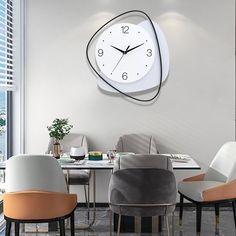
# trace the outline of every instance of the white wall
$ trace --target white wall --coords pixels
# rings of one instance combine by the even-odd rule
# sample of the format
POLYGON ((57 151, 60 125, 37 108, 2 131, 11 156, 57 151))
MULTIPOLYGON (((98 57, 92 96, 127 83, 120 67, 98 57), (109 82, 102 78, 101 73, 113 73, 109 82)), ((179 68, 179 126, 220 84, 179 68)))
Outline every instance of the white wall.
MULTIPOLYGON (((26 153, 41 153, 46 150, 48 139, 47 127, 55 117, 67 117, 74 126, 73 132, 80 132, 86 134, 89 140, 91 150, 100 150, 104 151, 113 148, 119 136, 125 133, 136 132, 149 133, 156 137, 161 152, 188 153, 193 157, 205 168, 221 145, 228 140, 234 140, 235 99, 234 72, 234 0, 223 1, 219 0, 184 0, 180 1, 174 0, 124 0, 120 1, 110 0, 83 1, 79 0, 28 0, 26 6, 26 131, 26 153), (85 54, 85 47, 91 35, 104 23, 112 17, 126 10, 139 9, 146 11, 152 19, 158 22, 165 34, 168 42, 170 53, 170 72, 169 77, 162 90, 159 99, 151 105, 140 105, 132 103, 121 97, 115 97, 103 94, 97 87, 95 78, 87 64, 85 54)), ((110 175, 99 172, 98 177, 98 202, 107 201, 106 190, 110 175)), ((177 173, 177 177, 181 178, 182 174, 177 173)))

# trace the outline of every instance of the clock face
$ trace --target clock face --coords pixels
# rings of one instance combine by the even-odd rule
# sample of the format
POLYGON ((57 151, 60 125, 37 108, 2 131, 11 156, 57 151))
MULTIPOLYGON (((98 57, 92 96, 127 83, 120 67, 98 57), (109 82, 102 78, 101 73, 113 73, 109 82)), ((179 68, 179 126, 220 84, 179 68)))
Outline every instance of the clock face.
POLYGON ((108 78, 114 81, 121 83, 129 83, 134 82, 139 80, 147 74, 151 68, 154 62, 155 56, 155 49, 153 41, 151 37, 147 31, 143 27, 136 25, 128 23, 120 23, 112 26, 108 28, 102 33, 97 42, 95 49, 95 56, 97 64, 101 72, 108 78))

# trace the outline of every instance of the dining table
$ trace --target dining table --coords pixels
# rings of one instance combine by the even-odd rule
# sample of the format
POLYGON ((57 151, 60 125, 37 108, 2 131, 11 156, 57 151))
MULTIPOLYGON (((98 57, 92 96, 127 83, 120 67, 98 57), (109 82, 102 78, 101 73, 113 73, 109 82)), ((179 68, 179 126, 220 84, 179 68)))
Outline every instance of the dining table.
MULTIPOLYGON (((87 224, 81 225, 80 224, 79 229, 83 229, 90 228, 95 223, 96 219, 96 171, 99 170, 104 170, 111 171, 112 173, 114 166, 114 161, 112 162, 108 159, 107 154, 103 154, 102 159, 103 160, 89 160, 87 156, 84 160, 75 161, 71 160, 69 156, 65 156, 60 159, 58 159, 58 161, 63 171, 64 170, 65 172, 67 185, 68 183, 70 170, 80 170, 87 169, 91 170, 92 175, 93 189, 93 217, 91 221, 87 224)), ((167 156, 168 156, 172 162, 173 170, 200 170, 201 168, 197 162, 191 157, 187 154, 161 154, 167 156)), ((1 170, 5 171, 6 165, 6 161, 4 162, 0 162, 0 170, 1 170)))

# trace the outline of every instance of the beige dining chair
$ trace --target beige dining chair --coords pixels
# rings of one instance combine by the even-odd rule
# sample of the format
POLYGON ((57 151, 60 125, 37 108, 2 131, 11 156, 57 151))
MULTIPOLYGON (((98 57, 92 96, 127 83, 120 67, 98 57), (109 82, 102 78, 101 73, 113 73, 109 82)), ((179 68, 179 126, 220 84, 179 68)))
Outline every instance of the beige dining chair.
POLYGON ((180 195, 180 208, 179 215, 180 225, 182 225, 183 208, 183 204, 184 198, 196 204, 196 231, 199 236, 201 232, 201 225, 202 205, 215 205, 216 227, 216 232, 219 231, 219 205, 224 202, 232 202, 235 226, 236 228, 236 142, 226 142, 220 149, 215 156, 205 174, 190 177, 185 179, 179 183, 178 187, 178 191, 180 195))
POLYGON ((158 151, 156 141, 154 137, 150 135, 138 133, 134 133, 132 134, 126 134, 121 136, 118 141, 116 145, 116 148, 117 152, 132 152, 138 154, 156 154, 160 152, 158 151))
POLYGON ((47 155, 18 155, 10 158, 6 163, 6 179, 5 183, 6 191, 3 198, 3 211, 6 222, 6 228, 5 235, 10 236, 11 228, 11 224, 15 223, 15 235, 19 236, 20 227, 20 223, 38 223, 58 221, 60 226, 60 236, 65 236, 65 219, 70 218, 71 232, 71 236, 75 236, 74 227, 74 214, 77 204, 77 194, 68 194, 64 175, 58 162, 55 158, 47 155))
MULTIPOLYGON (((84 189, 85 199, 88 211, 87 217, 89 221, 89 215, 90 205, 89 207, 90 201, 90 185, 91 171, 89 170, 71 170, 69 171, 68 172, 68 189, 69 193, 70 191, 69 185, 83 185, 84 189), (87 191, 86 189, 87 186, 87 191)), ((83 147, 84 149, 85 154, 88 154, 88 144, 86 136, 82 134, 75 133, 71 133, 67 135, 66 135, 62 141, 60 143, 62 147, 62 152, 67 153, 69 154, 70 150, 70 148, 74 146, 79 147, 83 147)), ((48 153, 52 152, 53 148, 53 139, 50 139, 47 152, 48 153)))

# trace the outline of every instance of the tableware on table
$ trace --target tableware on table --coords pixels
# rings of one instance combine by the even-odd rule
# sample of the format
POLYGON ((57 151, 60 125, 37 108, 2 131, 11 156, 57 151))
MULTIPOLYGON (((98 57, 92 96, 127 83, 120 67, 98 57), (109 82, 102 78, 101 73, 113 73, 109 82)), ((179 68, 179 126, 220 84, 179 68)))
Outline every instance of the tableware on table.
POLYGON ((64 157, 57 160, 61 163, 74 163, 75 161, 75 159, 72 159, 67 157, 67 158, 64 157))
POLYGON ((189 155, 181 154, 170 154, 170 159, 175 162, 186 162, 190 161, 190 159, 189 155))
POLYGON ((90 151, 89 154, 88 159, 90 160, 99 161, 97 160, 102 160, 103 159, 102 152, 100 151, 90 151))
POLYGON ((107 156, 109 160, 109 163, 113 164, 114 162, 115 157, 116 159, 116 153, 117 155, 116 150, 108 150, 107 152, 107 156))
POLYGON ((83 160, 85 157, 85 152, 83 147, 79 147, 73 146, 75 147, 71 147, 70 152, 70 156, 72 159, 79 160, 83 160))
POLYGON ((135 153, 131 152, 117 152, 116 156, 119 157, 130 155, 135 155, 135 153))

